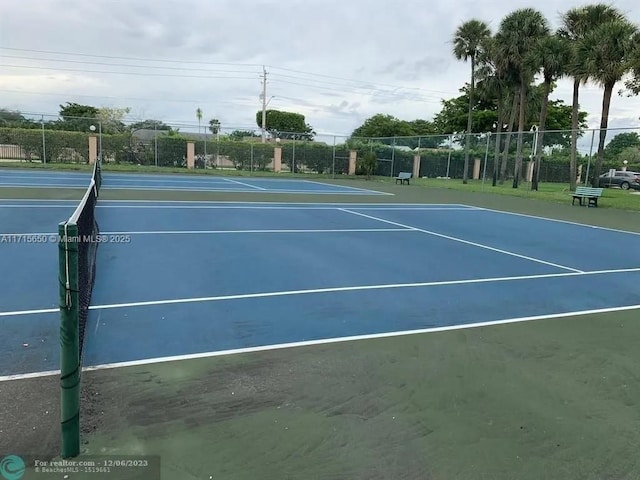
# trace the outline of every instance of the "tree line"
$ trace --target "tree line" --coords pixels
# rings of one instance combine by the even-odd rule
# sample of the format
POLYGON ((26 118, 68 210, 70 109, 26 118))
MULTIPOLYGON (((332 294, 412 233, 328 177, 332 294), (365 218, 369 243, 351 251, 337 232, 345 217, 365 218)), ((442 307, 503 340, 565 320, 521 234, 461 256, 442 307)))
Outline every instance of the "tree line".
MULTIPOLYGON (((554 104, 548 100, 556 81, 565 77, 573 80, 573 97, 571 114, 570 173, 570 186, 573 191, 576 186, 577 139, 581 128, 581 116, 579 110, 579 92, 582 85, 592 81, 603 88, 603 97, 597 155, 592 178, 595 184, 601 172, 604 155, 611 100, 615 85, 624 80, 627 94, 632 95, 640 93, 640 34, 637 26, 630 22, 622 12, 613 6, 602 4, 593 4, 570 9, 561 15, 561 27, 553 32, 546 17, 534 8, 524 8, 513 11, 504 17, 495 33, 482 20, 472 19, 459 26, 453 35, 453 53, 456 58, 470 63, 471 75, 468 91, 469 100, 466 132, 473 131, 475 118, 473 107, 476 98, 496 105, 498 133, 505 125, 509 134, 504 137, 504 149, 496 141, 493 184, 496 184, 498 157, 507 153, 512 131, 518 132, 513 187, 518 187, 522 169, 522 147, 527 115, 538 113, 537 127, 539 131, 535 162, 533 188, 537 189, 536 173, 539 169, 546 127, 554 104), (537 110, 532 109, 527 97, 536 86, 532 85, 537 75, 542 77, 542 100, 537 110)), ((467 135, 463 183, 468 181, 469 135, 467 135)))

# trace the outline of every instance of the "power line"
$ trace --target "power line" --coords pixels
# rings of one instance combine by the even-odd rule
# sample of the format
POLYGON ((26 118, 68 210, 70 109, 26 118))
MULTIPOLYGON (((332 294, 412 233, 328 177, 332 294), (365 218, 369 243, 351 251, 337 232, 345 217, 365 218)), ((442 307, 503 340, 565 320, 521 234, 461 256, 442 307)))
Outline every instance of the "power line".
POLYGON ((210 65, 242 66, 251 67, 263 67, 259 64, 244 64, 240 63, 218 62, 189 61, 185 60, 174 60, 156 59, 136 57, 116 56, 89 54, 53 51, 26 49, 7 47, 0 47, 0 50, 7 50, 27 52, 38 53, 73 56, 101 58, 123 60, 127 60, 151 62, 161 62, 168 63, 210 65))
MULTIPOLYGON (((235 101, 219 101, 205 100, 173 99, 165 97, 159 98, 150 98, 128 97, 100 95, 93 95, 70 93, 56 93, 38 92, 4 89, 0 89, 0 92, 7 93, 48 96, 63 97, 96 98, 119 100, 145 101, 154 102, 181 103, 209 103, 233 105, 238 105, 243 104, 248 105, 248 100, 244 99, 235 101)), ((253 105, 254 101, 250 104, 253 105)))
MULTIPOLYGON (((95 58, 122 60, 184 64, 209 65, 220 65, 242 67, 263 67, 262 65, 256 64, 248 64, 224 62, 217 62, 157 59, 137 57, 115 56, 53 51, 15 48, 9 47, 0 47, 0 50, 7 50, 25 52, 95 58)), ((267 65, 271 69, 285 71, 315 77, 311 79, 276 73, 274 74, 282 77, 336 85, 341 85, 334 82, 328 82, 321 80, 317 80, 318 77, 344 81, 352 83, 366 83, 373 86, 368 89, 376 90, 380 87, 386 87, 399 89, 412 90, 418 92, 433 93, 446 95, 450 95, 454 93, 435 90, 426 89, 419 87, 410 87, 388 84, 335 76, 310 72, 282 67, 267 65)), ((83 62, 67 60, 43 59, 35 59, 33 60, 56 61, 70 63, 100 64, 96 62, 83 62)), ((137 65, 134 67, 167 69, 170 67, 152 66, 141 66, 137 65)), ((344 85, 350 88, 366 88, 352 85, 344 85)), ((200 69, 193 69, 194 72, 200 69)), ((132 65, 125 65, 129 67, 132 65)))
POLYGON ((107 74, 124 75, 145 76, 162 77, 185 78, 217 79, 230 79, 253 80, 256 78, 254 77, 224 76, 207 76, 189 75, 169 74, 134 72, 99 71, 99 70, 83 70, 63 68, 59 68, 36 66, 13 65, 5 64, 1 64, 2 67, 32 69, 54 71, 64 71, 82 73, 92 73, 107 74))
MULTIPOLYGON (((358 83, 365 84, 369 83, 369 85, 346 85, 342 83, 324 81, 324 80, 309 79, 300 77, 275 73, 276 77, 288 78, 305 81, 309 81, 324 84, 336 86, 342 86, 354 90, 365 90, 382 92, 393 93, 397 93, 390 90, 381 89, 374 87, 368 82, 360 82, 358 83)), ((410 90, 416 90, 412 89, 403 87, 396 87, 397 89, 410 90)))
POLYGON ((159 66, 149 65, 151 66, 144 66, 128 64, 99 62, 79 61, 60 59, 54 59, 38 58, 22 56, 4 55, 0 54, 0 57, 7 58, 12 58, 28 60, 33 60, 49 62, 70 63, 76 64, 121 67, 168 70, 191 71, 217 73, 254 73, 241 70, 217 70, 203 69, 179 67, 159 66))
POLYGON ((282 80, 278 82, 287 84, 319 89, 343 93, 352 93, 356 94, 392 98, 403 97, 407 98, 410 96, 415 100, 423 101, 429 103, 440 103, 440 99, 433 98, 429 99, 413 93, 405 92, 400 92, 396 93, 382 90, 371 93, 359 92, 355 90, 347 91, 334 88, 317 85, 304 84, 282 80))
MULTIPOLYGON (((401 88, 421 91, 433 93, 438 93, 448 95, 452 94, 450 92, 440 91, 436 90, 426 89, 419 87, 404 87, 396 85, 376 82, 375 83, 361 80, 347 78, 309 72, 281 67, 269 66, 271 68, 277 70, 290 71, 288 72, 297 73, 313 76, 346 81, 348 82, 363 83, 363 82, 368 83, 372 85, 384 87, 397 88, 401 88)), ((287 76, 285 75, 279 74, 275 73, 276 75, 287 76)), ((294 78, 300 78, 298 77, 291 77, 294 78)))

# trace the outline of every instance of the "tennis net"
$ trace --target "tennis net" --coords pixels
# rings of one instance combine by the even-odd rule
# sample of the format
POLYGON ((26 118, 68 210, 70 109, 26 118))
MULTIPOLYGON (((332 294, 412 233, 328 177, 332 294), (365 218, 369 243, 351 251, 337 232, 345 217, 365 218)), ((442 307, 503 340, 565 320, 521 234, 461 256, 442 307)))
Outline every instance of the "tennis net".
POLYGON ((95 279, 96 263, 99 230, 95 215, 95 209, 102 181, 101 164, 98 158, 95 163, 89 186, 76 209, 68 220, 59 224, 59 247, 60 337, 62 447, 62 457, 73 457, 79 455, 80 441, 80 378, 86 326, 95 279))

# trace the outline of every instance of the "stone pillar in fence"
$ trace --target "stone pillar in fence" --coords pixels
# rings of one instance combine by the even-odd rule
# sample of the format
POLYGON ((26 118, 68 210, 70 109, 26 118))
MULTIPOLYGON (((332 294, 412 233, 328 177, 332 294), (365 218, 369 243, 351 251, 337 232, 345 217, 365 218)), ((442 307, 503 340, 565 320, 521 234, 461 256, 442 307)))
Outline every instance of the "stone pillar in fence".
POLYGON ((350 150, 349 153, 349 158, 348 175, 354 175, 356 174, 357 152, 356 150, 350 150))
POLYGON ((280 173, 282 169, 282 147, 278 146, 277 146, 275 147, 274 148, 274 154, 273 169, 275 173, 280 173))
POLYGON ((527 162, 526 179, 527 182, 532 182, 533 177, 534 161, 531 160, 527 162))
POLYGON ((420 167, 421 157, 419 154, 415 154, 413 160, 413 177, 415 178, 419 178, 420 172, 420 167))
POLYGON ((472 178, 477 181, 480 177, 480 173, 481 161, 478 157, 474 159, 473 171, 473 175, 472 178))
POLYGON ((89 154, 88 163, 90 164, 94 164, 98 156, 98 139, 96 135, 89 135, 88 140, 89 154))
POLYGON ((187 158, 187 168, 189 169, 193 169, 195 164, 195 142, 191 141, 187 141, 187 152, 186 156, 187 158))

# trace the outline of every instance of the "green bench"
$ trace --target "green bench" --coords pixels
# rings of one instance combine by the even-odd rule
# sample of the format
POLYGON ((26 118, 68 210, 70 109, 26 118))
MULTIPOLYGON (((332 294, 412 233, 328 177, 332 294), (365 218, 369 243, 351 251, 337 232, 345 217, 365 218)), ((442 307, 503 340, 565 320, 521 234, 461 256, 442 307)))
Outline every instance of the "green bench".
POLYGON ((597 203, 598 199, 602 196, 603 188, 598 188, 579 186, 572 194, 572 205, 574 205, 577 198, 581 206, 583 205, 583 201, 587 199, 587 207, 591 205, 597 207, 597 203))
POLYGON ((399 180, 403 185, 406 181, 407 185, 409 185, 409 180, 412 176, 412 173, 406 172, 400 172, 396 178, 395 176, 396 184, 397 184, 399 180))

